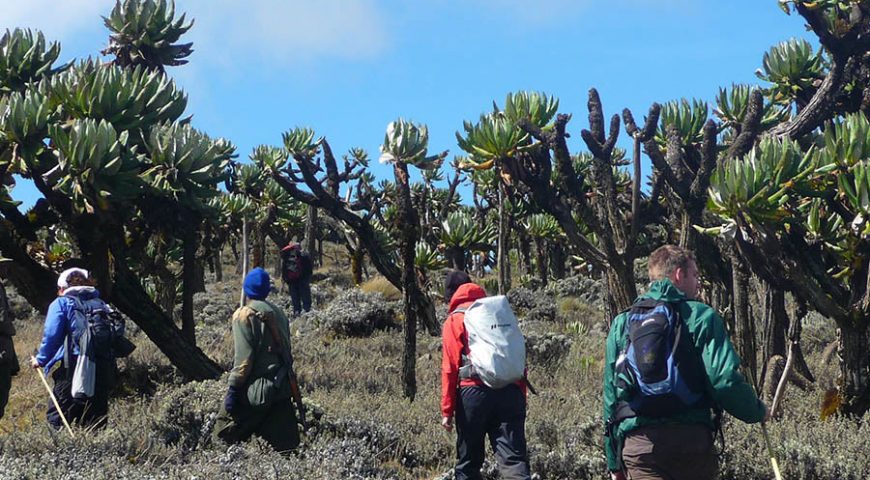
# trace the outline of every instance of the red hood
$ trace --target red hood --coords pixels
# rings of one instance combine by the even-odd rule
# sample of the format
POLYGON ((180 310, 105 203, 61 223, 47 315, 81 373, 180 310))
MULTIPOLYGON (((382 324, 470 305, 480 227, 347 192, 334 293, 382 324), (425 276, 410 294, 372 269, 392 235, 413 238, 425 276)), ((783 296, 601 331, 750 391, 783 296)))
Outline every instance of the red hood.
POLYGON ((452 312, 460 305, 465 303, 472 302, 478 299, 486 297, 487 295, 484 289, 478 285, 472 283, 468 283, 460 286, 452 297, 449 304, 448 312, 452 312))

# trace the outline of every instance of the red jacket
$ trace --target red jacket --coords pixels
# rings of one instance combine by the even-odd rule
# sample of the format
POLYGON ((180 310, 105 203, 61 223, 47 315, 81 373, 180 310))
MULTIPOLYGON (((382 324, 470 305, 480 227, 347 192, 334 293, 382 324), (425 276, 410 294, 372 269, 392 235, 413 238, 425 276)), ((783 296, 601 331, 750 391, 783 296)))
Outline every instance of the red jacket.
MULTIPOLYGON (((467 335, 464 323, 464 312, 453 312, 457 309, 470 306, 474 301, 487 296, 485 290, 476 284, 469 283, 460 286, 450 300, 447 319, 442 327, 442 375, 441 388, 442 392, 441 409, 442 417, 452 417, 455 411, 458 388, 466 386, 485 385, 482 381, 476 377, 459 379, 459 371, 462 355, 468 355, 469 351, 467 335)), ((523 389, 524 395, 526 390, 525 382, 520 381, 516 383, 523 389)))

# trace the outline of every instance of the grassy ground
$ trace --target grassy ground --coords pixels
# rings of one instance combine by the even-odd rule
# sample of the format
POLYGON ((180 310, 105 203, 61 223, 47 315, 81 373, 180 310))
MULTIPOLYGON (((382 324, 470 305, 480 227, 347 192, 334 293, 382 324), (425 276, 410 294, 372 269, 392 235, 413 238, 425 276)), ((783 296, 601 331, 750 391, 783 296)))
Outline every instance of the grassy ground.
MULTIPOLYGON (((109 429, 99 432, 78 431, 75 441, 44 426, 47 397, 35 371, 26 368, 15 378, 6 416, 0 422, 0 470, 4 478, 441 478, 452 467, 455 437, 439 428, 440 364, 440 338, 418 336, 417 395, 413 402, 401 397, 401 333, 395 330, 379 331, 369 337, 347 338, 330 330, 330 320, 313 313, 299 319, 297 325, 317 325, 293 337, 295 361, 307 402, 318 418, 300 450, 287 458, 276 454, 258 440, 231 447, 211 442, 210 436, 225 387, 223 381, 183 383, 156 348, 141 333, 132 337, 139 347, 130 358, 121 361, 122 379, 111 408, 109 429)), ((514 297, 529 343, 530 377, 541 394, 529 398, 527 430, 533 473, 541 479, 605 478, 600 395, 604 336, 601 308, 587 296, 550 297, 544 292, 519 291, 514 297)), ((787 393, 784 418, 770 426, 771 437, 786 479, 869 479, 870 418, 819 420, 818 411, 824 387, 802 392, 793 388, 787 393)), ((208 286, 208 295, 198 295, 198 341, 207 354, 226 367, 230 365, 232 348, 228 317, 237 299, 238 279, 208 286)), ((722 461, 722 479, 772 479, 759 427, 728 421, 725 432, 728 447, 722 461)), ((314 307, 321 312, 331 305, 330 315, 364 316, 370 305, 359 302, 336 308, 352 288, 342 265, 330 265, 318 272, 314 307)), ((820 365, 821 351, 834 333, 827 322, 815 318, 806 328, 808 362, 820 375, 819 386, 831 384, 832 366, 820 365)), ((41 318, 19 319, 16 342, 23 365, 41 338, 41 318)), ((389 307, 396 293, 377 277, 362 288, 389 307)), ((498 478, 492 462, 486 463, 486 478, 498 478)), ((273 298, 287 304, 283 294, 273 298)))

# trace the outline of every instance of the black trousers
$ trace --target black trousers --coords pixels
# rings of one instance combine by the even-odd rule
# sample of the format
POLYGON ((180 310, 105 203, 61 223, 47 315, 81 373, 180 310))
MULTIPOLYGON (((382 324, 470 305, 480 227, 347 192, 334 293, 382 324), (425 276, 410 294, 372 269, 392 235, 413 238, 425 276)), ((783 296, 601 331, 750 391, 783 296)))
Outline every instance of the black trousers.
POLYGON ((288 283, 293 309, 293 314, 296 315, 300 314, 303 310, 306 312, 310 311, 311 307, 311 291, 310 280, 302 279, 288 283))
POLYGON ((457 463, 455 469, 455 480, 482 479, 480 471, 485 455, 485 438, 488 437, 497 460, 501 479, 514 480, 530 479, 529 463, 524 428, 526 412, 526 402, 521 389, 515 384, 499 389, 493 389, 483 386, 462 387, 459 392, 456 414, 457 448, 457 463))
MULTIPOLYGON (((63 364, 52 373, 54 383, 53 392, 64 415, 70 424, 74 423, 87 427, 102 428, 106 426, 107 422, 109 396, 115 384, 117 373, 117 367, 115 359, 99 359, 96 363, 96 372, 94 396, 88 399, 75 399, 72 395, 71 368, 69 372, 63 364)), ((49 398, 48 403, 47 420, 56 429, 63 428, 63 422, 53 402, 49 398)), ((75 362, 75 356, 71 362, 75 362)))

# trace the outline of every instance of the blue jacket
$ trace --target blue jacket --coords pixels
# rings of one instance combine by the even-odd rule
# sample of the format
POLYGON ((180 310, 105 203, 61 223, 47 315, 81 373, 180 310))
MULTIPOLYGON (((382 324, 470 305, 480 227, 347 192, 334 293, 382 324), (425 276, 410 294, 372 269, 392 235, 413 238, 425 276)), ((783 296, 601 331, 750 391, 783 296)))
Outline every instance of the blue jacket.
POLYGON ((78 340, 82 334, 81 327, 77 327, 74 309, 76 303, 75 296, 80 301, 90 306, 100 306, 105 303, 99 298, 99 291, 93 287, 85 286, 67 288, 63 295, 55 299, 50 305, 46 315, 43 338, 36 357, 38 364, 43 367, 47 375, 54 364, 63 359, 67 337, 72 335, 73 356, 79 355, 78 340))

